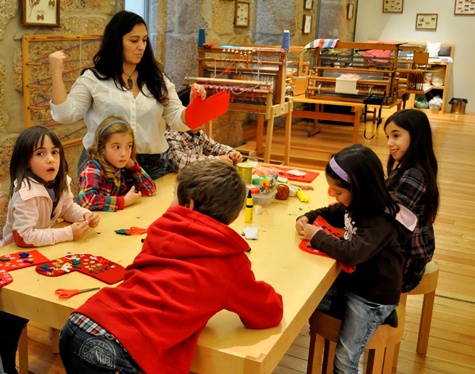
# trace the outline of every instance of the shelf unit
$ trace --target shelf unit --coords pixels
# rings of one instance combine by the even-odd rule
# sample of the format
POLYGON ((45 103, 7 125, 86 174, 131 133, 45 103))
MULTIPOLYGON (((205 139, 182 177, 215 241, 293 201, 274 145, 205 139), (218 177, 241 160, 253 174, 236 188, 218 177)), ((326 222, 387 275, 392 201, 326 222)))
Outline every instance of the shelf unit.
MULTIPOLYGON (((410 102, 413 102, 415 94, 425 94, 428 100, 436 96, 442 97, 442 103, 440 113, 447 112, 447 104, 450 99, 448 92, 451 82, 451 76, 452 62, 436 61, 429 58, 426 63, 409 59, 399 58, 399 64, 398 71, 400 87, 399 90, 400 94, 405 93, 411 94, 410 102), (427 74, 432 74, 432 79, 429 83, 419 87, 419 89, 412 89, 406 85, 405 89, 403 86, 409 72, 418 72, 424 76, 427 74), (437 74, 437 80, 436 84, 433 83, 437 74)), ((413 51, 415 56, 421 53, 425 50, 425 43, 406 43, 400 47, 400 51, 413 51)), ((455 44, 444 44, 440 47, 450 47, 450 53, 448 57, 454 58, 455 44)))

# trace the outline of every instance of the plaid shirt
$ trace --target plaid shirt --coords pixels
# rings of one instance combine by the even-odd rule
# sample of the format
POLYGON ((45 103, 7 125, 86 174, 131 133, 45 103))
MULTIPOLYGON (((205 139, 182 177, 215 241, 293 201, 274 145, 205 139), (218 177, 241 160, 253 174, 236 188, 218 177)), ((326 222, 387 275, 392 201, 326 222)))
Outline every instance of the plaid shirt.
POLYGON ((219 143, 211 139, 201 130, 195 134, 188 132, 181 132, 168 129, 165 133, 165 137, 169 144, 169 151, 168 149, 170 167, 173 171, 177 171, 187 165, 195 161, 200 160, 217 159, 222 155, 226 155, 234 151, 234 148, 219 143))
POLYGON ((143 196, 149 196, 155 193, 156 187, 154 182, 137 162, 133 167, 129 168, 117 169, 113 180, 106 177, 98 161, 90 160, 81 173, 79 179, 79 187, 78 202, 81 206, 92 210, 115 211, 120 210, 124 208, 124 197, 131 188, 135 186, 135 189, 141 192, 143 196))
POLYGON ((119 341, 115 337, 115 336, 110 333, 88 317, 82 314, 78 313, 72 313, 69 317, 69 319, 73 324, 77 326, 82 330, 86 332, 91 335, 97 336, 108 335, 117 342, 122 349, 126 352, 128 352, 119 341))
MULTIPOLYGON (((401 252, 405 259, 404 264, 404 283, 403 292, 407 292, 414 288, 420 281, 424 273, 425 266, 432 258, 435 248, 435 242, 433 226, 424 216, 426 187, 424 177, 421 171, 415 168, 410 168, 404 172, 401 178, 397 184, 394 191, 399 202, 413 212, 417 216, 418 221, 411 240, 401 246, 401 252)), ((394 169, 390 174, 389 179, 397 172, 394 169)))

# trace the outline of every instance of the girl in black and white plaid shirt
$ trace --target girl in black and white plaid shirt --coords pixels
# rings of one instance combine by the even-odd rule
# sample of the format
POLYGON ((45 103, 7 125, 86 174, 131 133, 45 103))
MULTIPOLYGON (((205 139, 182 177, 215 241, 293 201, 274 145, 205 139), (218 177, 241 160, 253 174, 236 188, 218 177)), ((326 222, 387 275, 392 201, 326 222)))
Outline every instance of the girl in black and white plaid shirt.
POLYGON ((390 153, 387 165, 387 171, 388 175, 387 184, 389 190, 394 193, 396 199, 414 213, 418 218, 418 223, 411 240, 401 245, 401 251, 404 257, 404 277, 403 292, 408 292, 418 285, 424 274, 425 265, 431 261, 435 248, 433 224, 437 214, 439 203, 439 192, 437 182, 438 164, 434 153, 430 123, 425 113, 416 109, 407 109, 396 112, 387 119, 384 128, 388 141, 388 145, 390 153))

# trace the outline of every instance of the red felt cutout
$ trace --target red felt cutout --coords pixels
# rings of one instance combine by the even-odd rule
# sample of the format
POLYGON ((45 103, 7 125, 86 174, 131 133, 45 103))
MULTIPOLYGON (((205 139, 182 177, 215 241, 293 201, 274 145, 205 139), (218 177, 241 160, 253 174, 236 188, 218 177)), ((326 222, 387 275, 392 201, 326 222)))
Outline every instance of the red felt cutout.
POLYGON ((198 95, 196 90, 193 86, 194 98, 187 107, 185 113, 185 118, 187 126, 192 129, 196 128, 226 113, 229 106, 230 96, 230 92, 221 91, 214 95, 209 97, 204 100, 198 95))
POLYGON ((8 254, 0 256, 0 288, 12 282, 14 280, 9 273, 9 271, 15 270, 39 264, 49 261, 49 259, 44 256, 36 250, 29 251, 25 251, 8 254))
MULTIPOLYGON (((332 236, 336 239, 340 240, 344 240, 344 233, 343 231, 332 226, 324 219, 319 215, 314 222, 313 225, 321 227, 324 232, 332 236)), ((299 244, 299 248, 305 252, 313 254, 331 258, 329 255, 312 247, 309 240, 302 240, 299 244)), ((343 263, 338 261, 339 264, 346 273, 352 273, 355 269, 355 267, 343 263)))
POLYGON ((124 267, 100 256, 96 256, 89 254, 69 254, 67 256, 50 261, 42 265, 36 267, 37 272, 46 276, 55 277, 77 271, 87 275, 91 276, 108 284, 113 284, 123 280, 125 271, 124 267))
POLYGON ((293 181, 297 181, 305 183, 311 183, 319 174, 318 172, 314 172, 306 170, 302 170, 294 168, 286 168, 282 167, 272 166, 274 168, 278 170, 280 175, 288 179, 293 181), (289 170, 298 170, 306 173, 306 174, 302 176, 298 176, 291 174, 288 173, 289 170))

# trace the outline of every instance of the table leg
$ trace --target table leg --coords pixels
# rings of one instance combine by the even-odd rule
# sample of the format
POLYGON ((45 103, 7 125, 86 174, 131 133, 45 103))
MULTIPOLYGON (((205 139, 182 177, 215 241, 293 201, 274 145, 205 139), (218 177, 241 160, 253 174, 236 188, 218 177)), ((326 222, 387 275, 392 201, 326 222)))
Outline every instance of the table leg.
POLYGON ((266 145, 265 150, 264 160, 265 164, 270 162, 273 133, 274 124, 275 116, 274 110, 272 110, 271 115, 268 121, 267 122, 266 145))
POLYGON ((291 110, 289 110, 285 116, 286 117, 285 130, 285 135, 284 156, 284 165, 289 165, 290 163, 290 151, 291 137, 291 133, 292 119, 291 110))
POLYGON ((354 110, 354 122, 353 137, 352 139, 353 143, 357 143, 358 142, 359 128, 360 123, 360 119, 362 112, 362 108, 358 107, 355 107, 354 110))
POLYGON ((256 150, 257 154, 262 154, 263 152, 263 141, 264 123, 265 115, 263 114, 258 114, 257 119, 256 141, 256 150))

